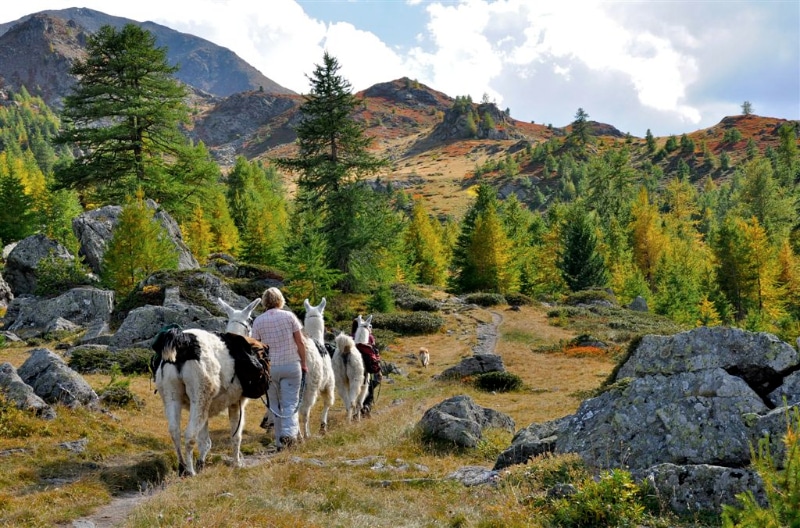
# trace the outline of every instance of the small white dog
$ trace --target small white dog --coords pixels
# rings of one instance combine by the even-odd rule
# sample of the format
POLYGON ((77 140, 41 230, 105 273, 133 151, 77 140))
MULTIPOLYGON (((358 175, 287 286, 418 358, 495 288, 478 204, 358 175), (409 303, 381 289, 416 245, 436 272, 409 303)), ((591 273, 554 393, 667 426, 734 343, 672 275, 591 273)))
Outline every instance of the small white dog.
POLYGON ((429 363, 430 357, 429 350, 425 347, 420 347, 419 352, 419 358, 421 365, 426 369, 429 363))

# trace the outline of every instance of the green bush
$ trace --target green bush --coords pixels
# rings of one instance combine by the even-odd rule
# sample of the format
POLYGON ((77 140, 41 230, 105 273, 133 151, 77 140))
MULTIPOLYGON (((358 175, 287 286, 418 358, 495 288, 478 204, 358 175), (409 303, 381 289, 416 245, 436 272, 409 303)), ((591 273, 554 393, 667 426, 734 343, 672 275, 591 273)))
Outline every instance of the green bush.
POLYGON ((419 311, 434 312, 439 311, 440 307, 439 303, 433 299, 424 296, 418 291, 405 284, 396 284, 392 286, 392 293, 394 297, 396 305, 403 310, 414 311, 419 311))
POLYGON ((438 315, 427 312, 415 312, 411 313, 398 313, 386 314, 378 313, 373 316, 373 327, 392 331, 400 335, 424 335, 438 332, 444 325, 444 318, 438 315))
POLYGON ((618 305, 616 298, 613 293, 603 289, 595 288, 569 293, 563 302, 568 305, 589 304, 593 302, 601 301, 610 303, 614 305, 618 305))
POLYGON ((92 282, 87 268, 75 259, 64 259, 51 254, 39 260, 36 271, 37 281, 34 293, 39 296, 52 295, 58 295, 78 286, 91 284, 92 282))
POLYGON ((496 372, 489 372, 478 375, 475 379, 475 385, 478 389, 489 392, 508 392, 520 390, 523 385, 522 379, 518 376, 512 373, 495 371, 496 372))
POLYGON ((369 299, 367 303, 367 310, 371 312, 379 312, 388 313, 394 311, 394 299, 391 291, 388 286, 380 286, 369 299))
POLYGON ((465 303, 474 304, 484 307, 489 307, 508 303, 503 295, 496 293, 487 293, 479 292, 466 295, 464 299, 465 303))
POLYGON ((580 484, 576 492, 568 497, 556 498, 551 501, 548 510, 552 525, 562 527, 598 527, 602 526, 625 527, 637 527, 644 517, 645 511, 643 491, 634 483, 630 474, 622 470, 614 470, 600 475, 599 480, 589 477, 580 484))
POLYGON ((528 306, 533 305, 534 302, 532 298, 524 294, 520 293, 510 293, 505 295, 505 298, 508 304, 512 306, 528 306))
POLYGON ((0 438, 26 438, 37 432, 40 432, 42 422, 31 414, 17 408, 12 402, 8 402, 3 394, 0 394, 0 438))
POLYGON ((103 348, 79 348, 72 351, 69 360, 69 366, 74 370, 82 374, 91 373, 111 373, 117 364, 122 374, 149 374, 149 363, 153 351, 141 348, 130 348, 112 352, 103 348))

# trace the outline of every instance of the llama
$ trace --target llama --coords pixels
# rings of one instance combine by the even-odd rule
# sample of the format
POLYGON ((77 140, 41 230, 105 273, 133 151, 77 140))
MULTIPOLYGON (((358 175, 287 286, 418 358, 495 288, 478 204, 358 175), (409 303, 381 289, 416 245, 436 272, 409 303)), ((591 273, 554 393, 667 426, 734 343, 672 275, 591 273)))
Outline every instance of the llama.
POLYGON ((304 333, 306 348, 306 361, 308 368, 305 387, 299 411, 301 430, 305 438, 310 438, 309 422, 311 409, 320 395, 322 397, 323 407, 321 418, 321 431, 326 433, 328 426, 328 413, 335 401, 335 380, 330 355, 325 351, 324 342, 324 309, 326 305, 326 300, 323 296, 319 305, 311 306, 308 299, 304 300, 305 313, 304 324, 304 333), (312 362, 316 366, 312 374, 312 362), (309 339, 312 343, 309 347, 309 339))
POLYGON ((419 360, 421 364, 424 368, 427 368, 429 363, 430 357, 429 350, 425 347, 420 347, 419 352, 419 360))
POLYGON ((152 346, 156 354, 153 359, 153 368, 156 390, 161 396, 169 429, 177 454, 180 475, 195 475, 194 446, 198 446, 197 470, 202 469, 211 446, 208 419, 227 409, 230 426, 233 463, 237 468, 243 464, 240 450, 247 398, 243 394, 242 384, 237 376, 234 356, 261 347, 263 353, 264 345, 255 340, 234 334, 218 334, 199 329, 180 330, 175 327, 159 332, 152 346), (184 407, 190 412, 184 436, 184 450, 181 449, 181 414, 184 407))
POLYGON ((341 332, 335 339, 336 349, 332 362, 336 384, 336 388, 344 405, 347 419, 350 423, 353 417, 360 421, 362 407, 368 391, 368 376, 366 376, 363 360, 360 353, 357 349, 353 338, 341 332))

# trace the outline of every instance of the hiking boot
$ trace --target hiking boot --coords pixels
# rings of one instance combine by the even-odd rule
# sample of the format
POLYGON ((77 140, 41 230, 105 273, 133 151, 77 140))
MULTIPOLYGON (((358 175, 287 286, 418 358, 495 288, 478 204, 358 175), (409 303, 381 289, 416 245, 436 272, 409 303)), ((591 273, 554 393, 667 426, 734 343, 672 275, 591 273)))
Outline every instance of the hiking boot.
POLYGON ((265 414, 260 424, 260 428, 267 430, 271 429, 274 425, 272 421, 270 421, 269 416, 268 414, 265 414))
POLYGON ((371 406, 367 405, 366 405, 361 408, 361 416, 367 418, 371 417, 371 406))
POLYGON ((296 438, 286 436, 288 437, 281 437, 277 448, 279 452, 280 451, 291 448, 297 444, 296 438))

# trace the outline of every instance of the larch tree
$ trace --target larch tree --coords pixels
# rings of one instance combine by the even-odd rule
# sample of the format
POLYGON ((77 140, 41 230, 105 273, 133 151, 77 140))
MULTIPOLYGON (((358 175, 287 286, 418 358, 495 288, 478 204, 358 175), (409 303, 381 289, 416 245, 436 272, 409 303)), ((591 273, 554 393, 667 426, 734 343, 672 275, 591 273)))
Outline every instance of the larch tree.
POLYGON ((81 149, 73 163, 57 171, 56 178, 61 186, 90 192, 92 198, 105 202, 118 203, 141 187, 149 198, 164 190, 166 165, 177 155, 186 142, 177 126, 187 118, 188 111, 184 101, 187 91, 173 76, 177 69, 167 63, 166 49, 155 47, 155 37, 149 32, 131 23, 120 29, 107 25, 102 27, 88 39, 86 59, 75 61, 71 71, 79 80, 64 101, 63 127, 55 142, 72 146, 81 149))
POLYGON ((405 232, 405 241, 417 281, 426 284, 437 286, 444 286, 447 270, 446 253, 438 231, 421 200, 414 203, 411 214, 411 218, 405 232))
POLYGON ((177 269, 178 261, 177 250, 163 227, 154 217, 155 211, 145 203, 142 191, 137 191, 135 198, 129 200, 123 208, 102 261, 102 270, 101 274, 103 281, 120 294, 126 294, 133 290, 137 283, 156 271, 164 269, 177 269))
POLYGON ((499 205, 496 190, 487 184, 479 184, 476 190, 477 195, 475 200, 467 211, 460 223, 460 231, 454 247, 451 262, 450 286, 456 291, 465 292, 476 291, 473 263, 470 257, 472 249, 472 240, 477 218, 490 207, 497 209, 499 205))
POLYGON ((476 219, 474 231, 471 238, 470 249, 468 256, 472 273, 471 281, 473 289, 479 291, 494 292, 503 294, 518 291, 519 285, 519 277, 518 268, 512 264, 512 243, 507 236, 501 219, 494 204, 490 204, 487 208, 480 213, 476 219))

